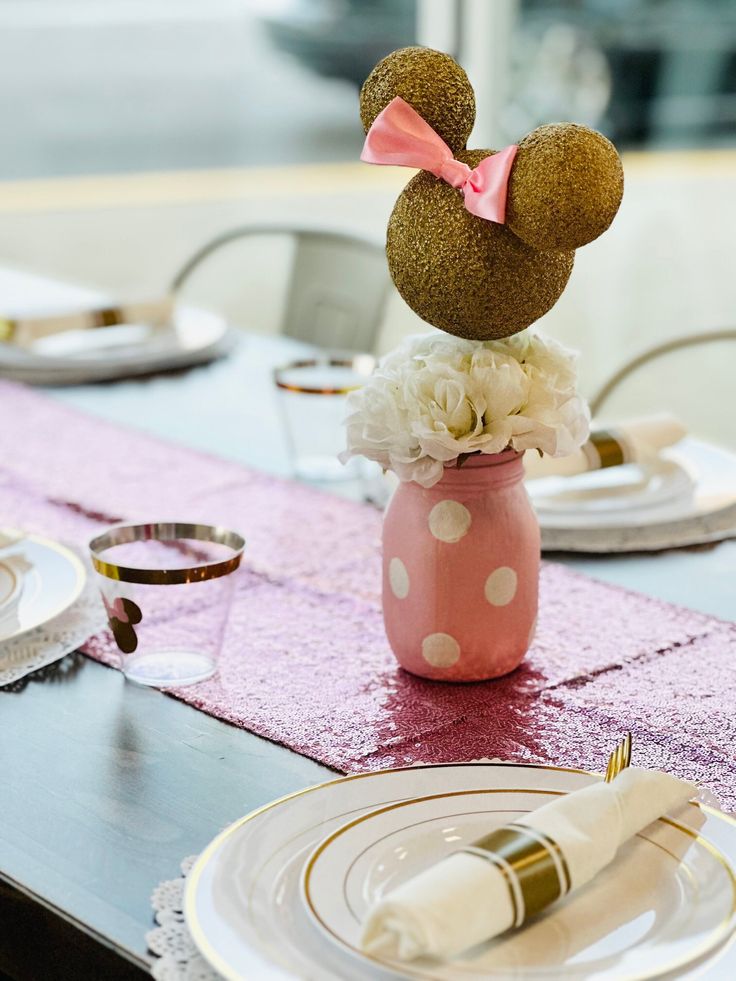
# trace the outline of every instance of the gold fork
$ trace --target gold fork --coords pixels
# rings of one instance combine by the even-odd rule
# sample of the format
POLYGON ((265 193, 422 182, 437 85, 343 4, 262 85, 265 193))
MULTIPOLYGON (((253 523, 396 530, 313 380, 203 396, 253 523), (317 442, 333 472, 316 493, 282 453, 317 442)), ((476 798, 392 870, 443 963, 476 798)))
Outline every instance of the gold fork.
POLYGON ((622 740, 621 739, 610 755, 607 766, 605 777, 605 782, 611 782, 621 771, 629 766, 631 761, 632 741, 631 733, 629 731, 622 740))

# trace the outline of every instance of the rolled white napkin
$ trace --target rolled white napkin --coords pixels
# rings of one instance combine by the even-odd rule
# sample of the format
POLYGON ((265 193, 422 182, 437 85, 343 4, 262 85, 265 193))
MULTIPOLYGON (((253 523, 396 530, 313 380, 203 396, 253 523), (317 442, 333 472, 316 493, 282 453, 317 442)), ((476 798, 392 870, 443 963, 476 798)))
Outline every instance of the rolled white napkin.
POLYGON ((47 337, 64 332, 130 324, 142 324, 161 329, 171 323, 174 310, 174 300, 170 295, 154 299, 122 301, 103 307, 45 313, 33 315, 6 313, 0 316, 0 342, 9 342, 24 348, 32 347, 35 342, 47 337))
POLYGON ((404 961, 425 955, 445 959, 521 924, 528 918, 570 891, 584 885, 613 860, 620 845, 662 815, 685 804, 697 792, 694 786, 661 772, 627 768, 610 783, 596 783, 572 794, 564 795, 448 857, 395 889, 369 910, 361 938, 364 951, 404 961))
POLYGON ((655 455, 661 450, 678 442, 686 435, 687 430, 677 419, 666 413, 625 421, 611 428, 594 428, 585 444, 573 454, 559 458, 540 456, 537 451, 529 450, 524 455, 525 476, 529 480, 552 476, 572 476, 593 470, 630 463, 641 462, 655 455))

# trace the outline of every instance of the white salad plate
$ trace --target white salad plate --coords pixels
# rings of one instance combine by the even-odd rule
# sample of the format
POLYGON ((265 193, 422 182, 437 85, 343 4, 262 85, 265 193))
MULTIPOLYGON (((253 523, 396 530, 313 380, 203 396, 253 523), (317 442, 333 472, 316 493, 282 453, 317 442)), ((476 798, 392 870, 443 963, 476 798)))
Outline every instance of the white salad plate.
POLYGON ((81 595, 86 579, 86 573, 82 562, 72 551, 53 541, 34 535, 28 535, 3 548, 0 554, 0 642, 15 638, 54 619, 71 606, 81 595))
POLYGON ((595 552, 654 550, 716 541, 736 535, 736 454, 688 436, 651 461, 603 469, 569 477, 551 477, 528 481, 526 486, 540 522, 543 549, 595 552))
POLYGON ((185 367, 211 360, 227 352, 234 339, 234 333, 222 317, 212 312, 179 303, 175 308, 171 327, 151 327, 141 324, 124 324, 102 328, 66 331, 37 340, 30 348, 22 348, 9 344, 0 344, 0 375, 33 384, 62 385, 101 381, 185 367))
POLYGON ((11 611, 15 609, 22 590, 24 571, 12 559, 0 560, 0 623, 10 615, 11 611))
POLYGON ((449 852, 555 797, 585 786, 601 777, 575 770, 519 764, 473 763, 390 770, 344 778, 290 795, 245 816, 221 833, 201 854, 187 880, 184 908, 192 938, 204 957, 228 981, 257 978, 348 979, 406 978, 473 979, 639 978, 697 976, 710 978, 736 976, 736 953, 731 942, 736 918, 736 821, 702 805, 691 804, 674 815, 656 822, 625 846, 616 861, 588 886, 522 928, 476 948, 451 962, 414 961, 406 964, 378 961, 359 952, 360 922, 371 902, 449 852))
POLYGON ((527 482, 527 486, 538 513, 550 524, 556 520, 562 525, 573 523, 583 527, 592 524, 618 525, 630 523, 631 512, 669 509, 687 507, 692 500, 695 483, 686 469, 676 461, 656 458, 645 463, 624 465, 591 471, 573 476, 543 478, 527 482))

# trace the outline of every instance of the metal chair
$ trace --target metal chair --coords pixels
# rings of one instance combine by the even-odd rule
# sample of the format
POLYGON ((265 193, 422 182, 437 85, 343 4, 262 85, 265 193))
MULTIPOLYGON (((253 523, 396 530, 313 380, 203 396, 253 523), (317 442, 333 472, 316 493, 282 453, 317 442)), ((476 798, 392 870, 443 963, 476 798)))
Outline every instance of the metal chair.
POLYGON ((728 328, 679 337, 646 350, 619 368, 590 401, 592 415, 612 419, 666 409, 681 418, 694 434, 736 449, 736 414, 733 410, 734 401, 733 386, 736 369, 736 329, 728 328), (658 371, 639 374, 641 369, 651 368, 655 362, 658 371), (700 348, 697 359, 692 352, 693 348, 700 348), (725 345, 726 355, 719 347, 725 345))
MULTIPOLYGON (((279 236, 289 238, 293 244, 290 269, 277 316, 279 332, 322 348, 350 351, 371 351, 375 349, 390 282, 383 247, 368 239, 347 233, 300 227, 256 225, 235 228, 221 234, 201 247, 183 266, 173 279, 172 292, 180 295, 209 257, 241 240, 279 236)), ((247 310, 237 310, 237 320, 247 328, 249 318, 247 310)), ((265 284, 259 279, 258 288, 265 284)))

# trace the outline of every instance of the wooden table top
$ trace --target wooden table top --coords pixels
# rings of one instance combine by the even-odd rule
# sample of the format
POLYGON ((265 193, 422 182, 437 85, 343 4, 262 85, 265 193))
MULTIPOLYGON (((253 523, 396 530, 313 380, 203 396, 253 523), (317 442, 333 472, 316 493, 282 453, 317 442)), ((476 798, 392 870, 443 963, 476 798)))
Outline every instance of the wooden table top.
MULTIPOLYGON (((177 876, 181 859, 198 851, 228 823, 273 798, 334 776, 328 769, 244 731, 232 727, 156 691, 128 685, 121 674, 74 654, 54 670, 19 684, 16 691, 0 693, 0 770, 3 774, 0 847, 0 879, 14 887, 15 901, 23 893, 36 913, 51 910, 57 920, 71 923, 117 954, 122 973, 149 964, 144 935, 152 925, 150 894, 160 880, 177 876)), ((292 341, 248 337, 228 360, 181 375, 53 391, 53 396, 84 409, 267 470, 284 473, 287 464, 282 435, 263 409, 271 397, 269 367, 287 358, 296 350, 292 341)), ((607 557, 562 557, 574 567, 598 577, 729 619, 735 618, 732 584, 736 574, 736 541, 705 549, 607 557)), ((72 976, 47 960, 44 965, 0 966, 22 978, 85 977, 82 967, 72 976)), ((90 968, 89 976, 119 976, 108 966, 103 974, 90 968)))

